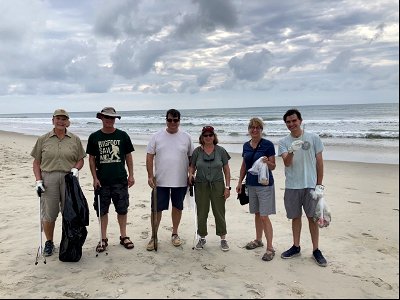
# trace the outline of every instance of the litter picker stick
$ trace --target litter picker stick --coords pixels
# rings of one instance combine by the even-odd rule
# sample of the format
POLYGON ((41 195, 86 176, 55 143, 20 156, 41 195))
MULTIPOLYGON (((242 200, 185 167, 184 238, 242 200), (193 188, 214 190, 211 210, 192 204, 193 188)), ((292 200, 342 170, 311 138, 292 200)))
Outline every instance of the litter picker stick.
POLYGON ((158 245, 157 229, 158 225, 157 223, 158 219, 157 204, 157 188, 156 185, 153 189, 153 202, 152 221, 152 235, 154 242, 154 250, 157 251, 158 245))
POLYGON ((198 238, 197 229, 198 225, 197 224, 197 206, 194 197, 194 186, 192 185, 190 185, 189 190, 189 194, 191 198, 191 203, 193 206, 194 225, 195 228, 194 231, 193 243, 192 250, 194 250, 198 238))
MULTIPOLYGON (((95 190, 95 195, 97 195, 98 212, 99 230, 99 242, 101 247, 103 247, 102 232, 101 214, 100 203, 100 194, 98 190, 95 190)), ((98 257, 98 253, 100 253, 96 251, 96 257, 98 257)), ((108 255, 107 249, 106 251, 106 255, 108 255)))
POLYGON ((44 264, 46 264, 46 258, 43 254, 43 249, 42 245, 43 245, 42 233, 43 229, 41 215, 41 190, 38 190, 39 198, 38 196, 39 208, 39 239, 40 243, 38 248, 35 263, 35 265, 37 265, 40 258, 43 260, 44 264))

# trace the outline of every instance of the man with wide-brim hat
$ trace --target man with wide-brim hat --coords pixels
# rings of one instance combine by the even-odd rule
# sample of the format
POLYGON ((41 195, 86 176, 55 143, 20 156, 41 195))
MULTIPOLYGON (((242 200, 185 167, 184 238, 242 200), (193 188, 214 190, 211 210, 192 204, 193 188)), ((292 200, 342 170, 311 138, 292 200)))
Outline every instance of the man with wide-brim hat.
POLYGON ((91 134, 88 139, 86 153, 89 154, 89 161, 90 169, 93 179, 93 185, 95 192, 94 208, 101 221, 101 237, 96 248, 96 252, 102 252, 107 250, 108 242, 107 232, 109 209, 111 202, 114 204, 120 231, 119 243, 127 249, 133 249, 134 245, 127 233, 127 218, 129 203, 129 196, 128 189, 134 185, 135 181, 133 174, 133 162, 132 153, 134 149, 133 145, 129 136, 126 132, 115 127, 116 118, 121 118, 113 107, 105 107, 95 116, 102 121, 102 128, 91 134))
POLYGON ((98 119, 102 119, 102 116, 116 118, 121 119, 121 116, 117 114, 115 109, 112 107, 106 107, 102 109, 100 113, 99 111, 96 116, 98 119))

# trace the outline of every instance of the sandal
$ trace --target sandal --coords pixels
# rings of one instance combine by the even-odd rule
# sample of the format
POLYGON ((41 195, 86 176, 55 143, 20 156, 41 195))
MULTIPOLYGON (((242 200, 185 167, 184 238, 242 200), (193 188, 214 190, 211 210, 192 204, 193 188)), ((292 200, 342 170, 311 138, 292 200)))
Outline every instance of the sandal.
POLYGON ((267 249, 266 253, 262 256, 262 260, 265 261, 270 261, 274 258, 275 254, 275 250, 273 249, 267 249))
POLYGON ((178 234, 172 234, 171 239, 172 244, 176 247, 180 246, 182 243, 180 237, 179 238, 178 234))
POLYGON ((254 240, 250 242, 244 247, 248 250, 252 250, 259 247, 263 247, 264 246, 262 242, 263 241, 256 240, 254 240))
POLYGON ((134 244, 133 243, 128 236, 124 236, 126 237, 120 237, 120 244, 124 246, 127 249, 132 249, 134 248, 134 244), (126 241, 128 242, 125 242, 126 241))
POLYGON ((104 238, 106 239, 102 239, 102 242, 99 241, 98 245, 96 247, 96 252, 103 252, 107 249, 108 243, 108 238, 104 238))

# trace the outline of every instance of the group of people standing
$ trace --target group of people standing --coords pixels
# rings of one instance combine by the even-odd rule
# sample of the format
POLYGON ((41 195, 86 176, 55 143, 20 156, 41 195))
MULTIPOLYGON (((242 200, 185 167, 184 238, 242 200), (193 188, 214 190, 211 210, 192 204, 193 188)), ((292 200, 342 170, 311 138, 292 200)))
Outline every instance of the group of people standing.
MULTIPOLYGON (((41 217, 46 240, 43 254, 48 257, 54 253, 53 233, 58 213, 63 210, 65 199, 64 192, 65 188, 64 175, 70 172, 76 177, 84 164, 85 155, 89 154, 89 164, 96 196, 93 204, 101 223, 101 238, 96 248, 97 253, 105 251, 108 246, 107 229, 109 207, 113 201, 120 230, 120 244, 127 249, 133 249, 134 245, 127 233, 127 216, 129 204, 129 196, 128 189, 135 184, 132 153, 134 149, 129 134, 115 127, 115 120, 122 117, 111 107, 106 107, 95 116, 102 121, 102 128, 89 136, 86 151, 84 151, 81 140, 67 129, 69 125, 69 114, 63 109, 58 109, 54 112, 52 120, 54 127, 50 132, 38 138, 31 154, 34 158, 33 169, 36 180, 36 186, 41 202, 41 217)), ((230 155, 219 143, 216 131, 211 125, 203 127, 198 140, 199 146, 195 148, 190 135, 186 132, 180 129, 181 113, 175 109, 170 109, 165 114, 166 126, 153 135, 146 148, 146 168, 148 176, 148 184, 153 191, 151 195, 152 235, 146 249, 150 251, 157 250, 157 233, 161 220, 163 211, 168 210, 170 201, 172 206, 172 226, 171 243, 177 247, 183 244, 177 231, 181 220, 184 200, 189 186, 194 186, 194 190, 197 210, 197 232, 199 239, 194 248, 202 250, 206 243, 208 217, 211 206, 215 220, 215 234, 221 237, 220 245, 221 251, 229 251, 229 246, 226 237, 225 204, 231 193, 231 173, 229 163, 230 155)), ((308 219, 313 247, 313 256, 318 265, 326 267, 327 263, 318 247, 319 235, 319 226, 312 220, 317 203, 310 192, 322 187, 323 173, 322 142, 318 135, 304 131, 301 127, 302 119, 301 114, 296 108, 287 111, 282 118, 291 134, 279 141, 278 155, 282 157, 285 167, 285 188, 284 201, 287 217, 292 220, 293 246, 281 254, 281 258, 291 258, 300 255, 300 237, 302 222, 302 207, 308 219)), ((275 156, 275 148, 272 142, 263 138, 264 122, 259 118, 252 118, 249 123, 248 130, 251 139, 243 144, 242 161, 236 192, 240 194, 244 180, 248 190, 250 214, 254 214, 256 236, 244 247, 249 250, 264 246, 262 241, 264 233, 267 244, 262 260, 271 261, 275 255, 273 244, 273 228, 269 216, 276 213, 273 171, 276 167, 275 156), (259 181, 259 176, 249 171, 258 161, 265 165, 268 179, 267 183, 259 181)))

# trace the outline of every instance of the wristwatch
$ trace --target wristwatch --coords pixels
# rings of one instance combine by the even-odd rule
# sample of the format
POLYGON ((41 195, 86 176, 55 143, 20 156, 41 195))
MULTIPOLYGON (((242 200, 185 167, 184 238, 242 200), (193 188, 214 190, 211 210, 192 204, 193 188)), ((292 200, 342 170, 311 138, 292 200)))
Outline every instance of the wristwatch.
POLYGON ((224 187, 229 190, 233 189, 229 186, 224 187))

